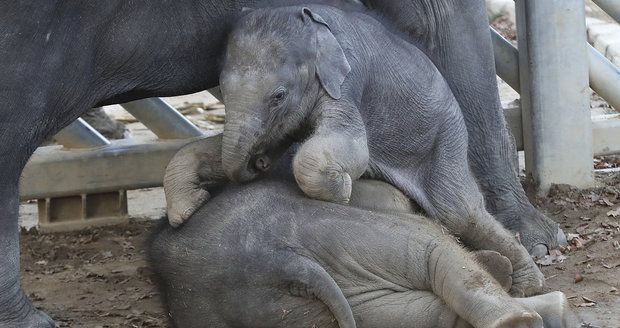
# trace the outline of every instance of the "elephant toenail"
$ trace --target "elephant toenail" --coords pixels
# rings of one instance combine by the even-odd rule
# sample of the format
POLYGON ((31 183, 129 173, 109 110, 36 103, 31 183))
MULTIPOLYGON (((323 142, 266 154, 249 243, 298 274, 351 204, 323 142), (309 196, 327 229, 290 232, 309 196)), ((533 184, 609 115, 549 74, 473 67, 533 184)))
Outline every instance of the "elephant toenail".
POLYGON ((531 252, 530 252, 533 257, 537 258, 541 258, 547 255, 548 253, 548 249, 546 245, 542 244, 537 244, 532 248, 531 252))
POLYGON ((557 242, 559 246, 564 246, 568 245, 567 237, 566 236, 562 229, 558 228, 557 238, 557 242))

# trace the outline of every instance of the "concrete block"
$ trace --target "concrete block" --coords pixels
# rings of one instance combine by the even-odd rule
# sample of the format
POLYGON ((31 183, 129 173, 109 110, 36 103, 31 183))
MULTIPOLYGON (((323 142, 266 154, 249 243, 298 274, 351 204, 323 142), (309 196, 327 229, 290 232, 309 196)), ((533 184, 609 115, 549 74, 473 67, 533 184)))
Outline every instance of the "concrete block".
POLYGON ((38 199, 39 227, 39 231, 46 232, 71 231, 84 229, 90 227, 125 223, 128 221, 127 198, 125 189, 117 192, 102 193, 96 194, 86 194, 54 198, 38 199))

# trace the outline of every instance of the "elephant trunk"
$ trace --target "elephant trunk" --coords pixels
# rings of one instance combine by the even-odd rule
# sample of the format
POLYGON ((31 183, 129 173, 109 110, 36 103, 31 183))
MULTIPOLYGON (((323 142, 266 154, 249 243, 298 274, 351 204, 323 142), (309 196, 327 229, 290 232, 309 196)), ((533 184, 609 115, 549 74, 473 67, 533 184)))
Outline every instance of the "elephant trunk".
POLYGON ((203 181, 224 181, 224 175, 221 168, 220 158, 222 137, 218 135, 194 141, 181 148, 170 161, 166 169, 163 181, 169 223, 174 227, 179 226, 189 218, 210 196, 209 192, 203 188, 203 181))
POLYGON ((257 162, 261 169, 268 168, 269 161, 256 151, 258 142, 260 139, 260 122, 255 118, 250 115, 229 115, 224 130, 222 148, 222 162, 224 170, 228 178, 236 182, 245 182, 250 181, 257 177, 259 173, 257 162))

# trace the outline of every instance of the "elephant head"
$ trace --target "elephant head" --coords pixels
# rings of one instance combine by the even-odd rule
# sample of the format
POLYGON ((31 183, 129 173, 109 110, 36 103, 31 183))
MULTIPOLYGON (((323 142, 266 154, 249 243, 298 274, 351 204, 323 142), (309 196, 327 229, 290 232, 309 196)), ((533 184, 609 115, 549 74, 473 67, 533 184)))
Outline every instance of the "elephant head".
POLYGON ((335 99, 341 98, 341 85, 351 69, 340 45, 323 19, 307 8, 292 7, 288 10, 271 10, 267 9, 247 10, 229 38, 220 82, 226 108, 227 117, 223 137, 222 162, 226 175, 233 181, 244 182, 255 178, 260 172, 269 169, 271 161, 276 160, 293 140, 303 138, 313 130, 312 113, 319 98, 325 96, 335 99))

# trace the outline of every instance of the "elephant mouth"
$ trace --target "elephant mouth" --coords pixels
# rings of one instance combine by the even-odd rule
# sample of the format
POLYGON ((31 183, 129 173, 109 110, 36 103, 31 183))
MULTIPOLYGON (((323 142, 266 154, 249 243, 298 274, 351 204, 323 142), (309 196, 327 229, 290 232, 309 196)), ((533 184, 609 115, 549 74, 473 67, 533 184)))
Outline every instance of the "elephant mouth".
POLYGON ((254 156, 253 157, 250 162, 254 164, 254 169, 259 171, 262 172, 268 172, 272 165, 271 157, 265 154, 259 154, 254 156))
POLYGON ((251 181, 255 179, 264 174, 268 173, 273 166, 276 159, 271 155, 267 153, 262 152, 251 156, 247 162, 245 169, 237 170, 233 171, 232 174, 231 179, 236 182, 246 182, 251 181))

